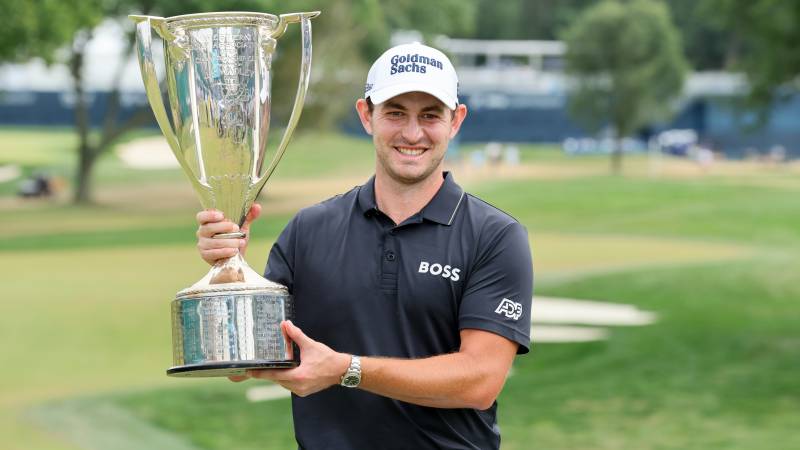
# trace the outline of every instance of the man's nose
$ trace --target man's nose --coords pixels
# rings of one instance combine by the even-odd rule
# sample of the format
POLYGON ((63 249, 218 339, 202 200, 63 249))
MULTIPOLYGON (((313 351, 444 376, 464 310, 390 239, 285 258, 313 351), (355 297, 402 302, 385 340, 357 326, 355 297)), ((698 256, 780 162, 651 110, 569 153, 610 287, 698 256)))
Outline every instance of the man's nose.
POLYGON ((416 143, 422 139, 423 135, 423 131, 421 127, 417 118, 411 117, 406 123, 401 132, 402 136, 408 143, 412 144, 416 143))

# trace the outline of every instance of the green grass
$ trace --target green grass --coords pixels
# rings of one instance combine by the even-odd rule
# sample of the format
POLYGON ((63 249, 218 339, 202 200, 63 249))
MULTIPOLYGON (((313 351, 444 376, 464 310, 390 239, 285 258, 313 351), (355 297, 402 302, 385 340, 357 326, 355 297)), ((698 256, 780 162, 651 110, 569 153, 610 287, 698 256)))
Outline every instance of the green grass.
POLYGON ((517 181, 495 182, 481 187, 481 194, 502 209, 512 212, 520 221, 536 229, 553 229, 592 233, 611 233, 684 237, 688 236, 713 240, 734 240, 740 242, 761 242, 779 245, 800 243, 800 227, 786 226, 792 223, 800 223, 800 210, 797 206, 797 196, 800 189, 782 189, 724 184, 715 179, 679 180, 658 181, 634 178, 592 177, 578 181, 572 180, 527 182, 522 189, 517 181))
POLYGON ((161 428, 175 431, 181 436, 190 436, 191 442, 200 448, 234 448, 244 450, 254 450, 268 448, 289 449, 295 446, 289 398, 255 403, 244 401, 245 392, 253 383, 236 384, 223 382, 204 385, 202 388, 185 388, 165 390, 157 390, 144 394, 119 398, 116 403, 136 414, 140 418, 161 428), (204 404, 208 407, 187 409, 186 405, 204 404), (195 428, 197 423, 203 423, 202 427, 195 428), (154 401, 160 396, 164 400, 154 401))
POLYGON ((30 127, 0 127, 2 138, 3 147, 0 153, 0 164, 12 163, 27 166, 37 165, 44 166, 50 166, 67 164, 70 160, 73 149, 77 144, 77 136, 68 128, 30 127))
MULTIPOLYGON (((546 170, 577 166, 597 169, 592 176, 547 179, 528 177, 470 177, 457 170, 455 174, 472 192, 515 215, 530 231, 537 276, 537 294, 627 302, 659 314, 659 321, 650 327, 614 329, 610 340, 601 343, 537 345, 530 355, 518 359, 499 401, 504 449, 800 449, 796 425, 800 420, 800 331, 797 325, 800 261, 800 213, 796 207, 800 186, 792 173, 755 171, 744 175, 651 179, 635 173, 625 177, 603 176, 606 158, 567 158, 552 148, 522 147, 523 161, 546 170)), ((248 403, 243 392, 254 383, 233 384, 220 380, 190 381, 164 377, 171 350, 168 304, 175 292, 199 278, 207 270, 194 251, 194 213, 199 207, 180 171, 141 171, 125 168, 111 153, 99 163, 96 181, 99 204, 78 208, 55 202, 19 202, 5 195, 12 191, 0 184, 0 342, 0 358, 11 368, 0 372, 0 431, 5 449, 143 448, 153 436, 151 448, 249 449, 293 447, 290 408, 288 400, 248 403)), ((255 225, 248 260, 259 271, 264 265, 268 247, 294 210, 341 191, 335 180, 366 179, 373 164, 370 141, 320 133, 297 136, 267 189, 264 218, 255 225)), ((72 161, 62 153, 69 134, 65 130, 0 131, 0 141, 27 143, 0 155, 0 159, 29 167, 45 165, 68 175, 72 161)), ((631 158, 629 167, 644 167, 643 159, 631 158)))
POLYGON ((735 449, 779 449, 800 448, 800 438, 791 430, 800 419, 797 376, 800 362, 796 357, 798 338, 796 314, 800 289, 788 274, 800 268, 797 260, 790 264, 743 263, 631 273, 587 279, 552 289, 551 294, 609 299, 632 303, 660 314, 660 321, 650 328, 617 330, 611 340, 604 343, 569 346, 540 347, 533 358, 520 359, 504 393, 503 422, 511 438, 505 448, 530 448, 525 442, 535 442, 542 448, 651 449, 662 448, 735 449))

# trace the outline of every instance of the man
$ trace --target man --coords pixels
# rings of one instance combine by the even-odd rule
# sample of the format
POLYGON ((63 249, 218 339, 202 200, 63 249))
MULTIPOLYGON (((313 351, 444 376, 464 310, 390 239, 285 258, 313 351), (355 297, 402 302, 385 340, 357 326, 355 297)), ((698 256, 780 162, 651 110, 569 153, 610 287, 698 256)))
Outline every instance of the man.
MULTIPOLYGON (((375 62, 368 75, 365 97, 355 104, 363 126, 373 138, 376 154, 375 175, 364 185, 297 213, 271 249, 265 277, 287 286, 295 297, 296 323, 284 322, 282 331, 300 347, 301 364, 295 369, 250 371, 248 377, 269 379, 291 390, 296 437, 302 449, 497 449, 500 441, 495 403, 516 353, 528 353, 532 275, 531 259, 526 230, 511 217, 463 191, 442 167, 448 143, 457 133, 468 111, 457 99, 457 76, 448 58, 438 50, 417 43, 392 47, 375 62)), ((238 230, 217 211, 199 212, 199 252, 208 263, 233 254, 247 242, 212 238, 214 234, 238 230)), ((246 220, 247 225, 258 216, 260 209, 256 204, 246 220)))

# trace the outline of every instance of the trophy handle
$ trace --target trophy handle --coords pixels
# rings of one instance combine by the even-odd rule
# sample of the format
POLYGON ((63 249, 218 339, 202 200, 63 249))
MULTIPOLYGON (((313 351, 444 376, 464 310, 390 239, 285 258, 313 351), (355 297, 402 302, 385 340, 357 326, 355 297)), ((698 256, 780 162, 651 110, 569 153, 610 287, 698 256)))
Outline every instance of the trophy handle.
POLYGON ((276 39, 283 35, 289 23, 301 23, 302 49, 300 74, 296 96, 291 115, 276 153, 267 169, 254 184, 254 197, 258 195, 266 182, 274 171, 285 151, 301 115, 309 83, 312 54, 311 27, 310 20, 319 15, 319 11, 311 12, 284 14, 280 15, 278 24, 270 37, 276 39))
MULTIPOLYGON (((162 17, 137 15, 132 15, 128 17, 136 23, 136 41, 137 55, 146 94, 157 122, 170 147, 186 175, 194 173, 181 154, 179 143, 175 132, 169 121, 159 85, 152 56, 152 32, 153 26, 164 40, 174 40, 174 38, 164 26, 166 19, 162 17)), ((204 185, 193 176, 189 176, 190 180, 201 192, 208 189, 208 186, 204 185)))

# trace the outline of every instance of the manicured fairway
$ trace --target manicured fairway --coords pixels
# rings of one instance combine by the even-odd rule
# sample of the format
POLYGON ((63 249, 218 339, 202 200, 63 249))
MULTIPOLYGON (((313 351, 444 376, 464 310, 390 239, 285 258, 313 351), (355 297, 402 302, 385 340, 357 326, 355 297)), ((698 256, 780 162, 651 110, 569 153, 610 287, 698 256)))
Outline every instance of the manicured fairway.
MULTIPOLYGON (((505 171, 455 167, 455 177, 471 191, 513 214, 529 228, 536 270, 536 293, 631 303, 659 314, 659 322, 646 328, 614 329, 610 340, 600 343, 540 345, 518 361, 499 401, 504 449, 800 449, 800 376, 800 285, 795 281, 800 270, 800 170, 732 164, 709 176, 697 176, 692 165, 677 161, 659 178, 647 178, 648 164, 645 158, 632 158, 628 177, 605 176, 606 159, 570 159, 550 150, 523 148, 524 167, 505 171)), ((251 383, 237 385, 220 380, 173 380, 162 373, 170 362, 169 302, 175 291, 197 280, 207 269, 195 254, 193 216, 198 206, 180 171, 138 172, 125 168, 112 155, 100 164, 97 190, 101 205, 81 208, 43 202, 26 203, 0 195, 0 361, 0 433, 3 449, 293 448, 289 400, 247 403, 243 393, 251 383)), ((265 217, 256 224, 248 260, 258 271, 263 267, 269 245, 295 210, 362 182, 371 164, 370 143, 332 135, 297 138, 264 195, 265 217)), ((23 164, 69 165, 54 142, 62 142, 63 134, 37 132, 47 142, 23 164)), ((3 139, 37 141, 21 132, 0 132, 3 139)), ((21 156, 0 154, 0 163, 21 156)), ((0 185, 0 192, 13 192, 13 186, 0 185)))

